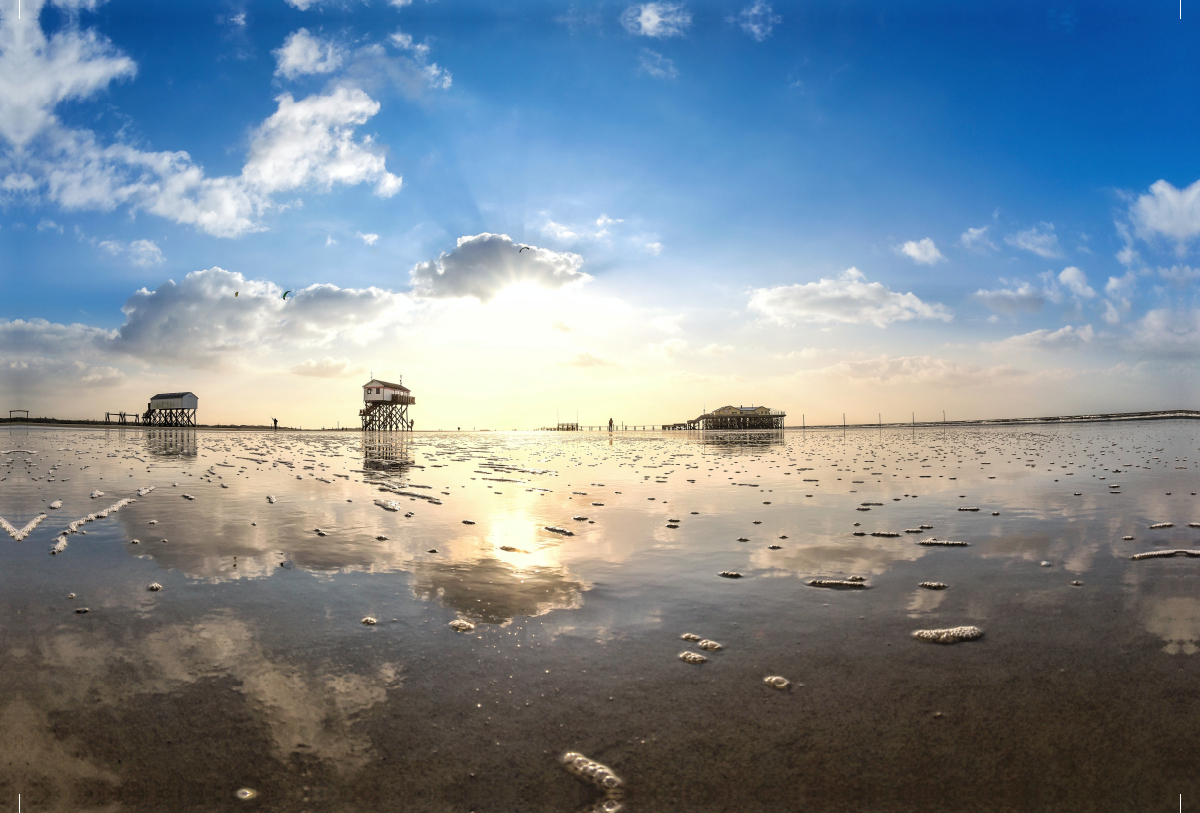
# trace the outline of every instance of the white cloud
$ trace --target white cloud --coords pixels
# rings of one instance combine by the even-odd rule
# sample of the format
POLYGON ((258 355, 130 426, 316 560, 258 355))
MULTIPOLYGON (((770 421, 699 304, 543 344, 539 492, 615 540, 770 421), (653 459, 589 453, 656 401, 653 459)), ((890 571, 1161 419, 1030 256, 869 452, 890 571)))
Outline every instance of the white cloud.
POLYGON ((639 70, 653 77, 663 79, 673 79, 678 76, 678 72, 672 60, 650 49, 643 48, 639 58, 639 70))
POLYGON ((378 112, 380 105, 361 90, 338 86, 332 93, 311 96, 296 102, 289 93, 277 97, 278 109, 253 133, 249 157, 241 176, 250 187, 268 193, 293 190, 309 186, 324 187, 327 191, 335 184, 375 183, 377 196, 390 197, 400 190, 401 179, 386 170, 384 157, 368 135, 360 141, 354 141, 353 128, 364 123, 378 112))
POLYGON ((388 0, 389 4, 390 5, 397 8, 402 8, 412 4, 412 0, 388 0))
POLYGON ((121 241, 113 240, 102 241, 98 244, 99 248, 114 256, 126 258, 135 265, 146 267, 163 263, 165 258, 160 249, 154 241, 143 239, 125 243, 121 241))
POLYGON ((686 314, 678 314, 657 316, 649 319, 648 324, 656 330, 671 334, 676 334, 682 332, 682 323, 686 314))
POLYGON ((328 247, 333 246, 338 244, 338 241, 333 238, 331 234, 327 235, 325 246, 328 247))
POLYGON ((988 236, 989 226, 975 228, 969 227, 960 237, 958 242, 960 246, 969 250, 996 250, 996 245, 988 236))
POLYGON ((307 29, 302 28, 289 35, 282 46, 273 52, 277 60, 277 69, 274 74, 290 79, 307 74, 331 73, 343 63, 343 51, 332 40, 323 40, 310 34, 307 29))
POLYGON ((592 277, 579 270, 584 259, 577 254, 533 247, 522 250, 508 235, 483 233, 478 235, 460 237, 454 250, 442 253, 436 260, 418 263, 411 271, 414 295, 430 297, 474 297, 485 303, 506 286, 516 283, 533 283, 550 289, 588 282, 592 277))
POLYGON ((415 43, 412 36, 398 30, 389 36, 389 41, 396 47, 411 52, 416 65, 427 83, 432 87, 442 89, 448 89, 452 84, 452 76, 450 72, 440 67, 435 63, 428 62, 428 58, 431 48, 428 43, 415 43))
POLYGON ((771 33, 774 26, 782 21, 782 17, 774 13, 771 5, 763 0, 757 0, 754 4, 743 9, 736 18, 743 31, 759 42, 764 41, 771 33))
POLYGON ((7 358, 0 355, 0 391, 24 395, 35 392, 46 394, 51 388, 68 384, 72 391, 108 389, 123 383, 127 378, 122 371, 112 366, 91 364, 82 361, 43 357, 7 358))
POLYGON ((750 308, 758 311, 773 321, 784 324, 797 321, 857 323, 870 323, 882 328, 892 322, 923 318, 951 321, 953 316, 942 304, 922 302, 914 293, 898 293, 877 282, 867 283, 863 274, 855 268, 850 268, 837 279, 822 279, 817 282, 753 290, 749 304, 750 308))
POLYGON ((1132 290, 1136 283, 1137 275, 1135 272, 1129 271, 1121 277, 1109 277, 1105 287, 1106 294, 1116 296, 1127 296, 1132 290))
POLYGON ((731 354, 735 352, 736 348, 730 345, 720 345, 716 343, 710 343, 697 351, 700 355, 713 357, 718 356, 723 356, 731 354))
POLYGON ((595 222, 597 229, 595 236, 598 238, 607 237, 610 233, 609 226, 623 223, 624 219, 617 219, 609 218, 606 214, 601 214, 595 222))
POLYGON ((1148 193, 1140 195, 1133 203, 1130 209, 1130 217, 1138 235, 1144 239, 1159 237, 1169 238, 1177 242, 1180 251, 1184 250, 1185 244, 1200 233, 1200 180, 1183 189, 1178 189, 1163 179, 1151 185, 1148 193))
POLYGON ((682 35, 691 22, 691 15, 682 4, 663 2, 652 2, 646 4, 630 6, 621 15, 620 22, 631 34, 660 38, 682 35))
POLYGON ((117 332, 80 324, 69 325, 53 323, 43 319, 19 320, 0 320, 0 353, 7 356, 69 358, 87 354, 91 351, 107 345, 115 338, 117 332))
POLYGON ((663 250, 663 246, 661 242, 645 242, 644 247, 647 252, 657 257, 663 250))
POLYGON ((111 351, 157 361, 180 361, 202 366, 221 366, 235 363, 258 352, 277 347, 325 346, 339 340, 364 341, 379 335, 384 328, 397 322, 412 308, 406 296, 374 288, 352 289, 323 284, 296 290, 286 301, 282 299, 283 289, 270 281, 248 280, 240 274, 216 267, 190 273, 179 283, 169 280, 153 291, 143 288, 130 297, 122 309, 127 319, 107 346, 111 351))
POLYGON ((379 234, 356 232, 356 235, 363 240, 364 244, 368 246, 373 246, 379 238, 379 234))
POLYGON ((589 352, 579 352, 566 362, 563 362, 563 366, 571 366, 584 368, 588 368, 610 366, 617 366, 615 362, 593 354, 589 352))
POLYGON ((612 226, 626 222, 622 219, 609 218, 606 214, 601 214, 594 222, 594 228, 588 224, 578 225, 565 224, 548 219, 541 228, 542 232, 564 241, 591 240, 601 240, 612 236, 612 226))
POLYGON ((325 378, 337 378, 360 374, 364 371, 362 367, 353 364, 346 358, 335 359, 331 357, 326 357, 320 360, 309 359, 291 368, 291 372, 297 375, 325 378))
POLYGON ((939 251, 931 238, 924 238, 919 241, 907 241, 902 246, 894 247, 896 251, 909 257, 919 264, 932 265, 947 258, 939 251))
POLYGON ((1017 335, 987 346, 993 349, 1006 350, 1036 349, 1041 350, 1075 349, 1092 341, 1095 333, 1089 324, 1079 328, 1069 325, 1057 330, 1040 329, 1025 334, 1017 335))
POLYGON ((1044 258, 1055 258, 1060 256, 1060 250, 1057 235, 1053 224, 1044 222, 1039 225, 1006 237, 1005 242, 1015 247, 1032 252, 1044 258))
POLYGON ((1005 380, 1026 375, 1008 364, 1004 364, 986 368, 974 363, 965 363, 928 356, 891 357, 884 355, 874 359, 845 361, 814 371, 817 374, 837 379, 883 385, 907 383, 912 384, 957 387, 1001 383, 1005 380))
POLYGON ((1114 325, 1119 324, 1121 320, 1121 313, 1111 300, 1104 299, 1105 311, 1102 317, 1107 324, 1114 325))
POLYGON ((64 230, 63 226, 50 219, 41 219, 37 225, 37 231, 56 231, 61 234, 64 230))
POLYGON ((561 240, 578 240, 579 234, 570 227, 548 219, 542 228, 543 232, 561 240))
POLYGON ((650 345, 650 350, 654 353, 673 360, 677 355, 686 351, 688 347, 688 341, 677 337, 668 339, 660 343, 650 345))
POLYGON ((1200 355, 1200 309, 1156 309, 1147 312, 1134 326, 1133 333, 1126 346, 1141 354, 1172 358, 1195 358, 1200 355))
POLYGON ((801 349, 785 353, 775 354, 775 358, 782 360, 809 359, 814 358, 824 353, 824 350, 817 348, 801 348, 801 349))
POLYGON ((1159 268, 1158 273, 1162 278, 1178 285, 1188 285, 1200 278, 1200 269, 1186 265, 1176 265, 1169 268, 1159 268))
POLYGON ((47 41, 37 21, 41 2, 29 0, 29 19, 19 23, 10 14, 0 18, 0 135, 11 148, 0 160, 3 194, 34 200, 42 196, 68 210, 111 211, 120 206, 145 211, 226 238, 264 229, 258 217, 275 206, 273 193, 308 188, 327 190, 335 184, 373 183, 379 196, 393 195, 402 181, 386 169, 382 153, 369 136, 356 139, 353 132, 380 108, 363 90, 341 87, 296 101, 289 93, 278 97, 279 109, 252 133, 249 157, 241 175, 211 178, 184 152, 147 152, 123 143, 101 144, 91 131, 65 128, 54 115, 54 108, 64 101, 88 98, 115 79, 133 77, 137 66, 94 33, 69 26, 47 41), (21 170, 5 172, 6 163, 21 170))
POLYGON ((90 29, 82 30, 73 25, 64 27, 47 40, 37 20, 43 4, 40 0, 25 0, 21 21, 10 11, 0 18, 0 135, 19 150, 29 143, 34 137, 58 124, 53 109, 62 102, 86 99, 116 80, 132 78, 136 73, 136 63, 112 46, 111 42, 90 29))
POLYGON ((1087 278, 1083 271, 1076 267, 1071 266, 1064 269, 1058 276, 1058 281, 1062 284, 1074 295, 1081 298, 1094 298, 1097 294, 1087 283, 1087 278))
POLYGON ((1021 312, 1037 313, 1041 311, 1047 301, 1055 301, 1053 293, 1044 289, 1036 288, 1027 282, 1021 282, 1018 287, 992 290, 979 290, 972 295, 990 309, 1001 313, 1014 314, 1021 312))

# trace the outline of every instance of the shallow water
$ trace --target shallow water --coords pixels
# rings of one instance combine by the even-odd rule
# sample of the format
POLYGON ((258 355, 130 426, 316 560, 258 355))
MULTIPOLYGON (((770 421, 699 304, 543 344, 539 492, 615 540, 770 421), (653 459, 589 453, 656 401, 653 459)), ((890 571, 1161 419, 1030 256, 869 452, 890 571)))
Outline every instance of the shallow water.
POLYGON ((1200 710, 1200 560, 1182 556, 1131 561, 1136 552, 1200 547, 1193 423, 1151 422, 937 430, 712 434, 442 433, 368 445, 359 433, 235 433, 175 430, 0 430, 0 514, 15 530, 48 513, 20 542, 0 530, 0 726, 0 800, 21 794, 26 810, 574 811, 604 800, 597 788, 562 768, 561 755, 574 750, 609 767, 623 780, 625 810, 1030 810, 1165 809, 1198 792, 1196 744, 1200 710), (912 638, 913 630, 980 627, 983 639, 944 646, 912 638), (47 553, 67 525, 127 498, 137 500, 80 527, 57 556, 47 553), (684 633, 721 642, 698 666, 681 661, 684 633), (843 582, 864 576, 865 589, 821 589, 808 580, 843 582), (791 681, 783 691, 763 682, 770 675, 791 681), (967 546, 920 545, 931 536, 967 546), (463 633, 449 627, 458 618, 476 625, 463 633))

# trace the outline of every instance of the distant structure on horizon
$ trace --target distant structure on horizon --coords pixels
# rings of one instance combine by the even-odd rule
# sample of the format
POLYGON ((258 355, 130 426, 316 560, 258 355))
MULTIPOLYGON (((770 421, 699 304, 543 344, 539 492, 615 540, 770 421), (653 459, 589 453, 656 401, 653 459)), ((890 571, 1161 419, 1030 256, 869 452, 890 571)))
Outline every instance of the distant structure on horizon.
POLYGON ((168 427, 195 427, 198 404, 198 397, 191 392, 158 393, 150 399, 147 410, 142 417, 142 425, 168 427))
POLYGON ((762 406, 736 406, 728 405, 681 423, 663 425, 664 430, 725 430, 784 429, 786 414, 783 410, 777 410, 762 406))
POLYGON ((363 385, 364 408, 360 410, 363 431, 413 431, 413 421, 408 415, 408 406, 415 404, 415 399, 410 390, 401 384, 374 379, 363 385))

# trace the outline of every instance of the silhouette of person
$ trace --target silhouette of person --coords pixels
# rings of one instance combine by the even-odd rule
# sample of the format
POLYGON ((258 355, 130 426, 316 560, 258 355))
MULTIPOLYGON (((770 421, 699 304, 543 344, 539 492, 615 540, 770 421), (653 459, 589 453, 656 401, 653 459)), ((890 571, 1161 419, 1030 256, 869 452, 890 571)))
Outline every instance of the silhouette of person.
POLYGON ((274 418, 272 418, 274 428, 277 432, 278 424, 278 419, 274 418))
POLYGON ((608 424, 609 430, 611 433, 613 430, 614 422, 612 418, 610 417, 608 424))

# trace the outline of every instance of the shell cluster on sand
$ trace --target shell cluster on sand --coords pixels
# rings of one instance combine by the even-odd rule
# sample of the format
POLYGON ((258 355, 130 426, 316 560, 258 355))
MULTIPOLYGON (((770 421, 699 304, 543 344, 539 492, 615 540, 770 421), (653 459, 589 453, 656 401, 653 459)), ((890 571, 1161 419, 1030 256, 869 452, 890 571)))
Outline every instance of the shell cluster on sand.
POLYGON ((781 676, 768 676, 764 678, 764 683, 776 689, 786 689, 791 683, 785 678, 781 676))
POLYGON ((603 790, 610 793, 618 791, 623 787, 624 783, 609 767, 588 758, 578 752, 570 751, 562 756, 562 763, 567 770, 603 790))
POLYGON ((863 582, 859 581, 828 579, 811 579, 806 582, 809 586, 838 589, 864 589, 867 585, 863 582))
POLYGON ((689 641, 700 641, 701 637, 692 633, 685 633, 680 636, 682 640, 689 641))
POLYGON ((147 587, 148 590, 153 592, 162 591, 162 585, 156 582, 151 582, 147 587))
POLYGON ((467 632, 475 630, 475 624, 464 619, 456 619, 448 624, 452 629, 458 632, 467 632))
POLYGON ((983 631, 976 626, 960 626, 952 628, 931 630, 917 630, 912 633, 912 637, 920 640, 943 644, 951 644, 960 642, 977 640, 983 636, 983 631))
POLYGON ((1155 523, 1150 525, 1148 529, 1159 529, 1170 528, 1174 527, 1173 523, 1165 522, 1155 523))
POLYGON ((57 509, 61 508, 63 504, 61 500, 54 500, 48 507, 51 509, 57 509))
POLYGON ((699 665, 704 663, 708 660, 704 656, 694 652, 688 651, 684 651, 679 654, 679 659, 684 662, 693 665, 699 665))
POLYGON ((919 587, 930 590, 943 590, 948 587, 945 583, 928 581, 919 583, 919 587))
POLYGON ((869 534, 874 537, 893 538, 899 537, 902 535, 898 532, 882 531, 877 531, 869 534))
POLYGON ((924 546, 965 547, 970 545, 966 541, 943 540, 933 537, 921 540, 918 540, 917 544, 924 546))
POLYGON ((1153 551, 1136 554, 1130 557, 1133 560, 1139 560, 1153 558, 1164 558, 1173 557, 1179 555, 1190 557, 1200 557, 1200 550, 1178 549, 1169 550, 1153 551))
POLYGON ((362 618, 361 622, 363 625, 372 626, 377 624, 377 619, 370 616, 362 618))
POLYGON ((959 507, 957 510, 961 512, 978 512, 980 509, 977 507, 959 507))
POLYGON ((736 579, 742 578, 742 574, 734 571, 721 571, 718 575, 725 578, 736 579))
POLYGON ((708 651, 716 651, 722 649, 722 645, 715 641, 707 639, 705 639, 698 642, 698 648, 708 651))
POLYGON ((573 532, 564 528, 556 526, 544 526, 544 530, 564 536, 574 536, 573 532))

